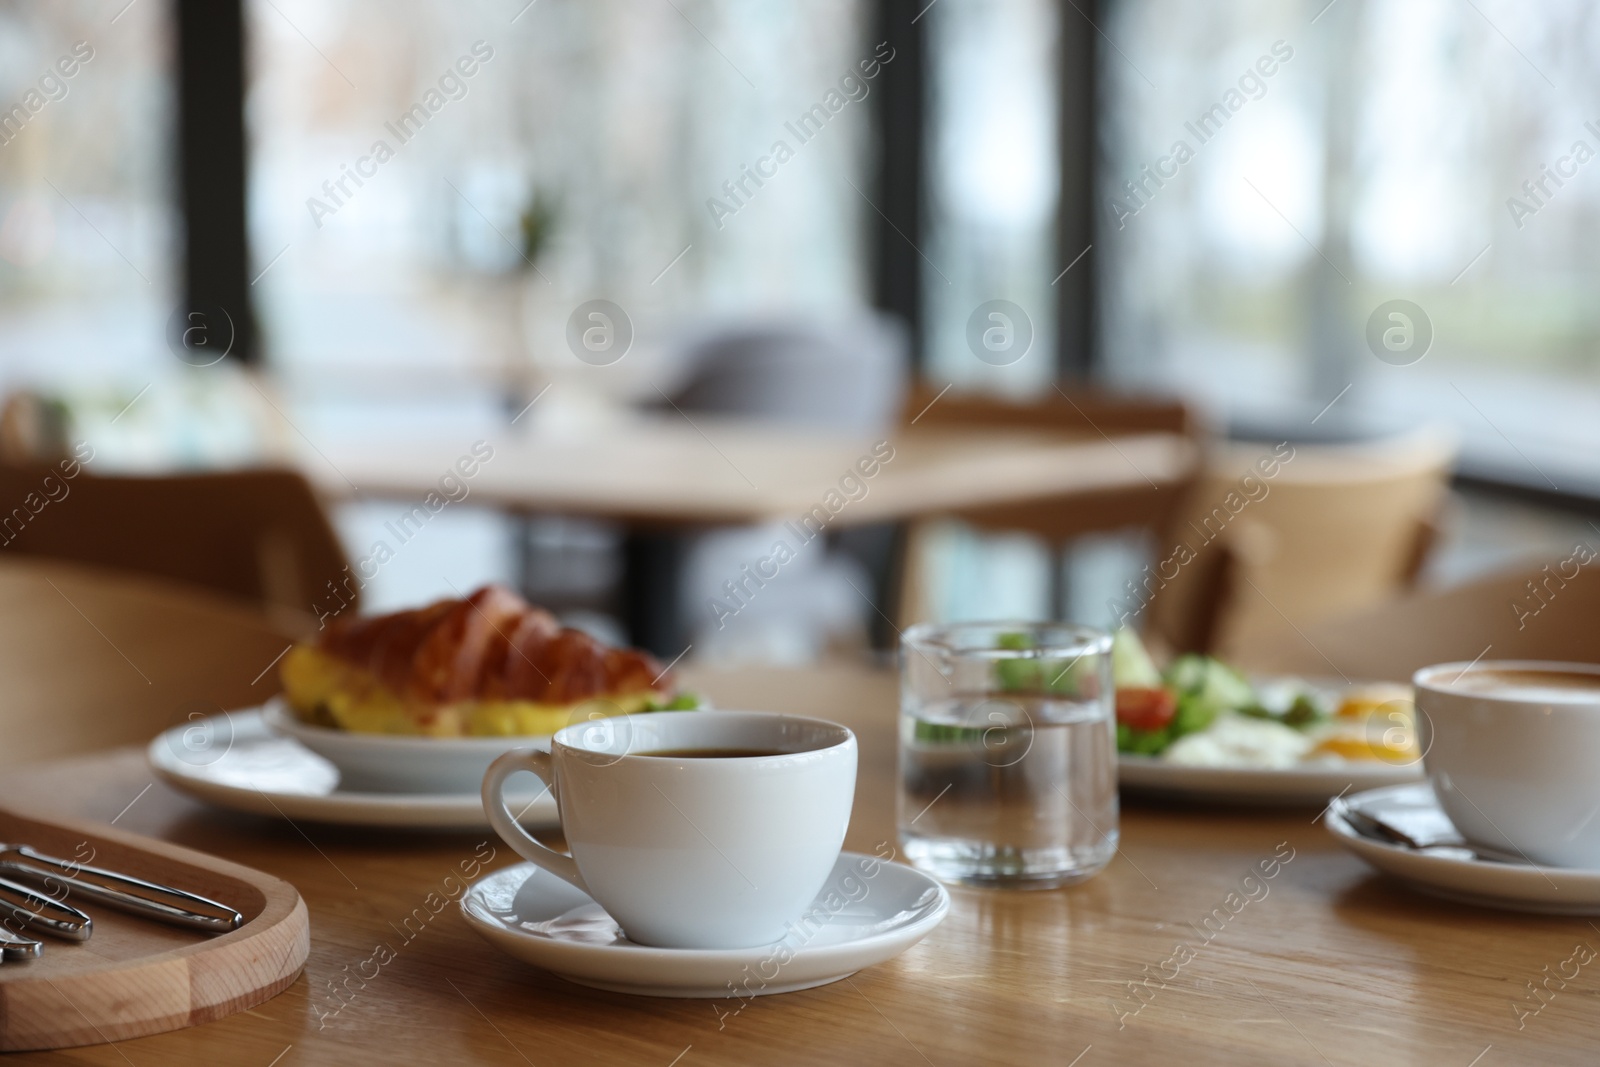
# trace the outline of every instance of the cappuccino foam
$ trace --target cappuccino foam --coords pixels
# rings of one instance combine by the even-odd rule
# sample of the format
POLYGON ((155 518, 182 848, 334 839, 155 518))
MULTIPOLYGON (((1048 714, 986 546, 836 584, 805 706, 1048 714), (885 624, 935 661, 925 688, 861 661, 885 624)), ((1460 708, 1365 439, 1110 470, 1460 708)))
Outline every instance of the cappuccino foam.
POLYGON ((1440 688, 1466 692, 1498 699, 1537 703, 1600 703, 1600 675, 1571 671, 1534 669, 1496 668, 1470 669, 1454 680, 1437 677, 1430 679, 1430 683, 1440 688))

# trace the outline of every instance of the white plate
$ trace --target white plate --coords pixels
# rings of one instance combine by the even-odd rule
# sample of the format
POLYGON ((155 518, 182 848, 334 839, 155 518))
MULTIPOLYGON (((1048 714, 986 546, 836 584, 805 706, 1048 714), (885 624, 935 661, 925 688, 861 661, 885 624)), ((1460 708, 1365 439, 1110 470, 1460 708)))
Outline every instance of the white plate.
POLYGON ((626 940, 612 918, 586 894, 529 863, 517 865, 481 878, 461 899, 461 909, 469 924, 497 948, 575 983, 616 992, 679 998, 726 998, 731 1013, 752 996, 794 991, 842 980, 860 969, 895 957, 924 937, 943 920, 951 905, 948 893, 938 882, 910 867, 844 851, 813 906, 777 945, 735 950, 649 948, 626 940))
MULTIPOLYGON (((1333 809, 1325 819, 1328 829, 1339 843, 1380 870, 1402 880, 1421 892, 1466 903, 1516 911, 1569 915, 1600 915, 1600 870, 1556 868, 1497 862, 1417 850, 1379 842, 1359 834, 1333 809)), ((1344 798, 1348 804, 1370 811, 1389 805, 1416 807, 1437 805, 1430 786, 1425 783, 1373 790, 1344 798)))
MULTIPOLYGON (((1285 768, 1206 767, 1171 764, 1157 757, 1118 754, 1119 785, 1133 791, 1205 802, 1255 806, 1322 806, 1331 797, 1344 793, 1420 781, 1425 776, 1420 759, 1409 764, 1391 764, 1380 761, 1334 760, 1302 764, 1285 768)), ((1250 676, 1251 685, 1260 694, 1276 691, 1278 696, 1305 691, 1317 695, 1325 706, 1336 707, 1348 691, 1374 688, 1387 683, 1355 683, 1335 679, 1265 676, 1250 676)))
POLYGON ((342 785, 349 789, 376 793, 469 794, 477 796, 489 764, 502 753, 518 747, 549 748, 550 735, 490 737, 431 737, 358 733, 305 723, 296 717, 282 698, 274 697, 261 708, 263 721, 270 730, 291 737, 338 768, 342 785))
POLYGON ((1422 762, 1397 765, 1374 760, 1308 764, 1279 769, 1182 766, 1149 756, 1118 755, 1118 785, 1136 792, 1167 795, 1209 802, 1266 806, 1323 805, 1331 797, 1350 791, 1417 782, 1423 778, 1422 762))
MULTIPOLYGON (((358 826, 475 830, 489 827, 478 792, 445 794, 370 793, 342 789, 338 768, 291 738, 279 736, 266 726, 260 709, 248 709, 191 721, 157 736, 147 748, 147 758, 158 776, 178 790, 219 807, 283 818, 358 826)), ((527 803, 521 820, 530 825, 553 825, 559 821, 554 800, 547 792, 526 792, 524 796, 510 795, 511 803, 527 803)))

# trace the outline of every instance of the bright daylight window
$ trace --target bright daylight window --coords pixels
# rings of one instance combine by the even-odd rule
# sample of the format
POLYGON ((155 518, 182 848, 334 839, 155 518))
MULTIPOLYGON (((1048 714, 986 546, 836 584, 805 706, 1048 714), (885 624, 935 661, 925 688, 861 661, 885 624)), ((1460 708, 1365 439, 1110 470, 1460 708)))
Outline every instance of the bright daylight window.
POLYGON ((158 372, 176 365, 164 346, 164 323, 176 304, 174 197, 170 181, 172 90, 169 72, 170 30, 164 4, 137 4, 120 11, 99 2, 0 5, 0 371, 5 389, 37 384, 114 413, 158 372))
POLYGON ((1238 0, 1200 5, 1167 0, 1124 0, 1108 6, 1103 60, 1106 152, 1099 209, 1106 297, 1105 364, 1122 381, 1174 388, 1203 398, 1242 428, 1274 433, 1395 428, 1431 420, 1455 427, 1464 441, 1466 470, 1566 491, 1600 490, 1600 329, 1594 238, 1600 219, 1600 122, 1592 60, 1600 33, 1592 4, 1568 0, 1543 3, 1337 0, 1323 8, 1281 0, 1238 0), (1391 319, 1396 299, 1422 309, 1391 319))
POLYGON ((573 365, 563 337, 568 314, 581 302, 602 297, 623 306, 643 340, 690 313, 833 312, 868 303, 862 238, 867 178, 867 104, 856 98, 803 140, 788 129, 867 57, 863 5, 855 0, 797 0, 748 6, 726 0, 641 5, 614 0, 542 0, 537 5, 279 1, 250 3, 251 227, 270 360, 293 381, 307 382, 313 369, 323 398, 339 400, 308 433, 350 429, 353 400, 384 394, 440 412, 439 386, 451 383, 470 410, 535 367, 546 376, 573 365), (759 184, 744 177, 750 167, 770 175, 759 184))
POLYGON ((922 271, 927 334, 926 373, 931 380, 1022 394, 1047 388, 1057 374, 1054 278, 1058 277, 1055 232, 1059 180, 1057 127, 1060 78, 1057 50, 1059 5, 1051 0, 943 0, 926 11, 930 73, 929 110, 927 258, 922 271), (1022 309, 1032 336, 1030 350, 1014 363, 992 364, 976 359, 968 339, 968 320, 976 307, 1002 298, 1022 309))

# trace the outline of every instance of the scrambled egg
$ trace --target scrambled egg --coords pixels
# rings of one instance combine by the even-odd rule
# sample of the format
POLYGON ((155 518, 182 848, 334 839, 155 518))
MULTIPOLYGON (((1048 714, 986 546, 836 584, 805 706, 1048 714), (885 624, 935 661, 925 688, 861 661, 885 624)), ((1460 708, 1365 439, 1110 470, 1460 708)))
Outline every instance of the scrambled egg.
POLYGON ((353 732, 444 737, 548 735, 576 721, 644 711, 660 698, 654 691, 615 695, 562 705, 523 701, 466 701, 449 705, 420 705, 406 701, 366 671, 308 646, 296 646, 285 657, 280 669, 287 700, 300 720, 353 732))

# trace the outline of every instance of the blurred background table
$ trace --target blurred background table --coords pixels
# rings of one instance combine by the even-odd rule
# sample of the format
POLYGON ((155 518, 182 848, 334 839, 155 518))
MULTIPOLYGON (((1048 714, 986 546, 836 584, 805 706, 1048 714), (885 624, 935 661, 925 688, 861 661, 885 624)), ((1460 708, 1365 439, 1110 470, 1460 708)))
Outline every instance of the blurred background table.
MULTIPOLYGON (((1071 434, 989 428, 905 428, 873 436, 788 427, 781 424, 702 417, 632 420, 570 433, 492 436, 493 457, 471 478, 471 489, 482 499, 522 511, 587 515, 645 525, 700 525, 798 520, 850 474, 866 485, 866 495, 845 505, 829 525, 849 526, 988 505, 1049 499, 1102 489, 1174 483, 1185 475, 1194 461, 1192 446, 1176 434, 1150 433, 1108 438, 1094 432, 1071 434), (892 455, 871 478, 860 477, 856 462, 871 458, 876 441, 887 441, 892 455)), ((336 499, 362 494, 415 500, 437 490, 440 478, 469 450, 464 441, 421 441, 414 439, 350 443, 300 455, 302 467, 323 493, 336 499)))
MULTIPOLYGON (((1088 424, 1066 429, 970 425, 908 425, 876 435, 706 415, 637 418, 561 432, 499 432, 488 439, 494 459, 473 465, 469 489, 478 502, 494 504, 519 516, 558 515, 617 521, 627 530, 621 582, 624 621, 630 640, 670 659, 688 642, 679 606, 685 529, 792 522, 797 529, 812 508, 824 508, 828 535, 876 524, 905 524, 923 518, 1005 508, 1010 522, 1024 521, 1033 509, 1093 512, 1110 493, 1174 494, 1195 465, 1194 440, 1177 432, 1101 432, 1088 424), (857 464, 870 460, 877 473, 863 478, 857 464), (883 441, 890 451, 872 452, 883 441)), ((417 500, 439 490, 439 481, 469 454, 469 441, 413 438, 345 441, 300 449, 297 462, 322 493, 336 500, 360 497, 417 500)), ((868 594, 884 618, 899 614, 893 585, 899 559, 871 567, 879 582, 868 594)), ((898 557, 904 545, 884 550, 898 557)))
MULTIPOLYGON (((680 1065, 725 1064, 1174 1064, 1551 1064, 1592 1062, 1594 978, 1581 974, 1519 1032, 1512 1006, 1578 943, 1599 937, 1586 919, 1514 915, 1431 900, 1389 883, 1332 843, 1313 812, 1250 813, 1130 806, 1123 815, 1121 853, 1100 876, 1068 890, 1022 894, 957 888, 947 922, 902 957, 830 986, 781 996, 723 1003, 635 998, 581 988, 502 956, 472 933, 452 906, 405 945, 395 928, 484 837, 391 833, 283 823, 210 811, 152 782, 139 748, 126 748, 10 770, 0 782, 0 804, 106 821, 257 867, 295 883, 311 909, 313 945, 305 976, 274 1001, 215 1023, 139 1040, 52 1055, 18 1054, 13 1063, 348 1064, 411 1062, 680 1065), (1161 969, 1179 941, 1199 942, 1191 926, 1211 915, 1261 861, 1291 856, 1253 902, 1161 986, 1161 969), (332 990, 382 943, 397 945, 397 955, 336 1014, 332 990), (1152 977, 1143 1009, 1128 984, 1152 977)), ((860 736, 862 762, 848 848, 869 852, 894 838, 895 677, 891 672, 836 667, 692 672, 687 681, 720 704, 823 714, 849 724, 860 736)), ((495 868, 512 861, 509 850, 496 842, 495 868)))

